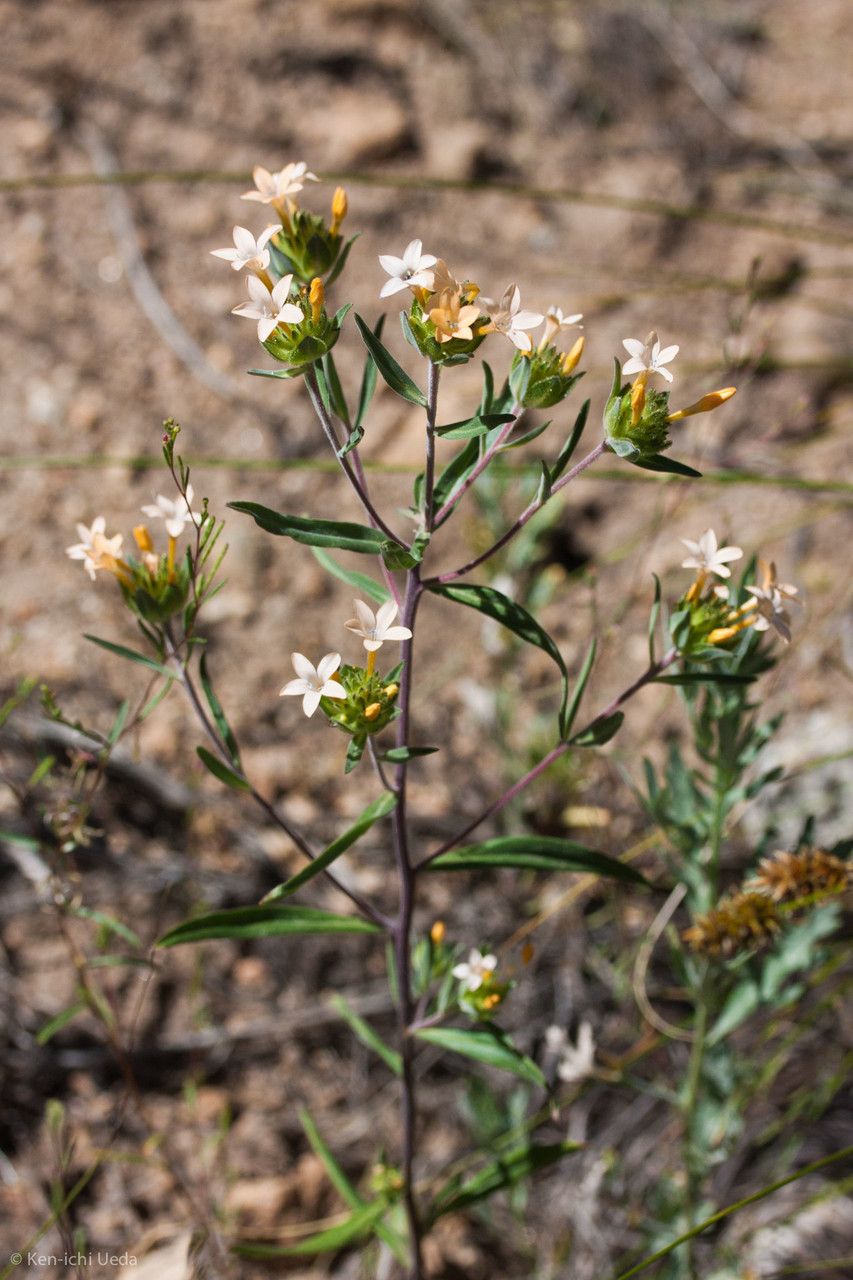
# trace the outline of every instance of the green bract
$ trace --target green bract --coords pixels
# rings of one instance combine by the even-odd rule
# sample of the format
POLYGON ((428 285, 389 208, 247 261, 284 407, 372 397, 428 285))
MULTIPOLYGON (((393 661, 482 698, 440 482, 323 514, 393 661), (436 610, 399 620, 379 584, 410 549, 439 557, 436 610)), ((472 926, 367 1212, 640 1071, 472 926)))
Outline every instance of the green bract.
POLYGON ((335 677, 343 686, 347 692, 346 700, 323 697, 319 706, 331 722, 354 737, 364 739, 386 727, 397 715, 396 701, 399 687, 396 679, 391 680, 376 673, 369 675, 365 669, 344 664, 336 673, 335 677))
MULTIPOLYGON (((670 619, 670 632, 675 645, 683 656, 695 658, 717 657, 721 651, 718 642, 709 645, 708 637, 715 629, 726 627, 732 606, 726 600, 711 594, 690 602, 684 597, 670 619)), ((738 635, 723 643, 730 648, 742 637, 738 635)))
MULTIPOLYGON (((409 312, 401 314, 404 335, 409 343, 436 364, 445 366, 466 363, 485 339, 485 334, 477 332, 472 339, 454 339, 441 343, 435 337, 435 326, 418 302, 414 300, 409 312)), ((481 320, 485 322, 486 317, 482 315, 481 320)))
POLYGON ((515 355, 510 374, 510 385, 518 403, 527 408, 548 408, 564 400, 577 381, 582 377, 583 373, 567 374, 563 372, 564 354, 552 345, 540 350, 535 350, 528 356, 519 352, 515 355))
POLYGON ((668 415, 669 392, 647 389, 643 412, 637 424, 632 424, 631 386, 617 387, 608 398, 604 413, 604 429, 608 445, 612 451, 629 460, 654 458, 670 446, 668 415))
POLYGON ((166 555, 160 557, 156 572, 152 572, 142 563, 134 559, 129 559, 128 564, 133 576, 133 585, 120 584, 125 601, 131 610, 139 617, 148 623, 157 624, 168 621, 182 610, 188 599, 191 586, 191 577, 189 564, 186 558, 169 568, 166 555))
POLYGON ((289 366, 293 374, 299 373, 329 352, 338 340, 342 322, 348 308, 342 310, 330 317, 324 309, 316 320, 312 319, 311 306, 306 292, 302 291, 294 300, 303 310, 304 320, 298 325, 279 326, 263 344, 264 348, 276 359, 289 366))
POLYGON ((339 232, 333 232, 326 224, 323 217, 299 207, 291 213, 288 227, 284 227, 270 240, 269 247, 273 267, 278 277, 291 273, 300 282, 308 284, 316 277, 329 277, 328 283, 335 279, 343 268, 354 238, 345 243, 339 232))

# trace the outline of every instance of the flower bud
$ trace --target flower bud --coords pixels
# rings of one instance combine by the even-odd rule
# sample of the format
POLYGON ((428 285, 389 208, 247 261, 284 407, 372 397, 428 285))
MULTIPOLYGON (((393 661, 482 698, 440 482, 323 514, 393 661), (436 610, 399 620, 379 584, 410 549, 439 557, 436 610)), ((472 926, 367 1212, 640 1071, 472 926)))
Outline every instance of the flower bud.
POLYGON ((311 314, 312 322, 316 325, 319 321, 324 308, 325 298, 325 293, 322 279, 316 276, 311 283, 309 293, 309 299, 311 307, 311 314))
POLYGON ((736 393, 737 387, 727 387, 707 394, 695 403, 668 416, 668 421, 673 422, 697 414, 712 411, 722 405, 736 393))
POLYGON ((348 201, 345 189, 339 186, 335 191, 332 199, 331 210, 331 224, 330 229, 333 234, 337 233, 348 211, 348 201))

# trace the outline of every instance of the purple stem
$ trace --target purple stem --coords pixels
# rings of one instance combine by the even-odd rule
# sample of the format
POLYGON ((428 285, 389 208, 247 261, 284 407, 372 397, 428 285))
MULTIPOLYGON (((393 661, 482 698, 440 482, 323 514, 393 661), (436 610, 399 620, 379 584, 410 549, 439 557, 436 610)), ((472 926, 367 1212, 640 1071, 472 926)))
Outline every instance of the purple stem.
POLYGON ((490 463, 510 434, 515 426, 521 411, 518 406, 513 406, 514 419, 503 427, 491 446, 484 454, 464 482, 446 501, 435 517, 435 527, 440 527, 449 517, 456 505, 472 486, 490 463))
MULTIPOLYGON (((418 870, 458 845, 486 820, 500 811, 573 746, 570 740, 558 743, 527 773, 482 812, 471 822, 418 864, 418 870)), ((612 715, 640 689, 668 668, 678 657, 678 649, 672 648, 659 660, 651 664, 648 669, 592 719, 575 737, 587 732, 596 724, 612 715)))
POLYGON ((563 488, 597 460, 606 450, 606 442, 602 442, 565 474, 553 487, 549 495, 543 499, 534 499, 504 534, 488 549, 460 568, 444 573, 429 581, 444 583, 451 582, 467 574, 491 557, 510 541, 545 504, 551 496, 563 488))

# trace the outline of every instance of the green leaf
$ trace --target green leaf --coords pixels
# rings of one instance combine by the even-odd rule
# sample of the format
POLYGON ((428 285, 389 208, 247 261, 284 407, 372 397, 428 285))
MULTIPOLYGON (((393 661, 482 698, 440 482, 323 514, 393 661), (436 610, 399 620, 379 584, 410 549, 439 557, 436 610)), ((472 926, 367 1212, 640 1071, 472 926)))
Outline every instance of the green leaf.
POLYGON ((534 440, 544 433, 552 423, 554 419, 549 419, 542 423, 537 425, 516 438, 511 438, 500 447, 500 453, 517 448, 534 440))
MULTIPOLYGON (((362 379, 357 410, 353 425, 357 428, 362 427, 375 390, 377 378, 377 367, 372 355, 368 351, 362 379)), ((385 320, 385 314, 381 314, 373 331, 376 339, 380 339, 385 320)))
POLYGON ((322 358, 315 372, 321 372, 325 379, 329 395, 330 405, 335 414, 344 424, 349 429, 352 425, 344 394, 332 353, 330 350, 322 358))
POLYGON ((342 996, 336 994, 331 998, 331 1003, 349 1025, 361 1042, 374 1051, 386 1064, 396 1076, 402 1076, 402 1058, 399 1053, 384 1043, 378 1035, 360 1015, 356 1013, 342 996))
POLYGON ((101 911, 83 906, 71 907, 71 913, 79 918, 93 921, 104 929, 121 937, 133 946, 139 948, 142 944, 138 935, 124 923, 101 911))
POLYGON ((551 1166, 567 1155, 582 1149, 582 1144, 567 1140, 556 1144, 527 1145, 514 1149, 495 1159, 460 1185, 452 1182, 438 1192, 429 1214, 431 1222, 444 1215, 466 1209, 506 1187, 513 1186, 525 1180, 537 1171, 551 1166))
POLYGON ((428 399, 391 355, 379 339, 357 313, 355 319, 363 340, 385 382, 399 395, 410 402, 426 408, 428 399))
POLYGON ((318 561, 327 571, 340 580, 346 583, 376 602, 380 604, 390 599, 390 591, 382 584, 377 582, 372 578, 358 571, 347 569, 341 566, 323 550, 312 546, 312 552, 318 561))
POLYGON ((155 671, 171 680, 175 678, 176 672, 160 663, 125 646, 108 641, 89 634, 84 633, 84 638, 109 651, 132 662, 137 663, 155 671))
POLYGON ((659 577, 654 573, 655 593, 648 624, 648 644, 650 664, 654 664, 656 660, 655 636, 660 610, 662 589, 659 577))
POLYGON ((345 760, 344 769, 345 774, 351 773, 357 766, 360 762, 366 746, 367 739, 366 735, 354 735, 350 739, 347 749, 345 760))
POLYGON ((540 478, 535 497, 536 504, 544 505, 547 501, 551 494, 551 476, 550 471, 547 465, 544 461, 540 461, 540 478))
POLYGON ((442 438, 453 440, 463 440, 485 435, 488 431, 514 421, 516 415, 510 414, 502 414, 480 413, 469 419, 464 420, 436 427, 436 434, 442 438))
POLYGON ((595 659, 597 648, 597 641, 594 637, 590 643, 580 671, 577 678, 571 699, 562 718, 561 729, 561 736, 563 740, 567 739, 577 714, 595 659))
POLYGON ((702 472, 665 455, 659 454, 634 459, 632 464, 641 468, 656 472, 670 473, 692 478, 701 478, 702 472))
POLYGON ((240 769, 240 761, 238 744, 211 683, 207 666, 207 652, 203 651, 200 659, 199 672, 201 685, 210 710, 233 764, 240 769))
POLYGON ((308 865, 295 875, 269 892, 262 900, 264 904, 289 896, 327 868, 370 829, 375 822, 390 813, 396 804, 396 797, 391 791, 385 791, 378 798, 365 808, 352 827, 334 841, 308 865))
POLYGON ((448 851, 426 863, 424 870, 474 870, 485 867, 510 867, 530 870, 589 872, 635 883, 646 884, 645 878, 631 866, 581 844, 558 837, 534 836, 503 836, 448 851))
POLYGON ((464 482, 479 460, 480 453, 478 439, 472 439, 454 457, 440 475, 435 485, 434 494, 434 510, 439 510, 464 482))
POLYGON ((366 554, 380 555, 386 540, 385 535, 374 529, 354 523, 313 519, 280 513, 253 502, 234 502, 227 504, 229 508, 250 515, 260 527, 275 535, 289 537, 302 544, 314 547, 331 547, 366 554))
POLYGON ((475 609, 497 621, 525 641, 541 649, 549 655, 559 668, 562 678, 562 697, 559 719, 562 724, 568 699, 568 673, 561 654, 551 637, 526 610, 493 588, 480 585, 466 584, 444 584, 433 580, 429 585, 430 590, 451 600, 475 609))
POLYGON ((338 458, 343 458, 359 445, 364 436, 364 428, 360 426, 353 428, 347 438, 343 445, 337 452, 338 458))
POLYGON ((194 917, 175 927, 158 940, 156 946, 165 947, 211 939, 235 938, 243 939, 305 934, 368 933, 378 932, 378 926, 359 917, 342 915, 315 908, 296 906, 259 905, 228 909, 194 917))
POLYGON ((688 672, 656 677, 651 683, 660 683, 678 686, 685 686, 704 683, 726 685, 739 685, 748 684, 755 680, 755 675, 708 671, 688 672))
POLYGON ((197 746, 196 751, 203 764, 216 778, 234 790, 245 791, 250 791, 251 787, 245 778, 240 776, 206 748, 202 746, 197 746))
POLYGON ((545 1078, 537 1065, 515 1047, 504 1033, 494 1026, 473 1029, 434 1027, 419 1028, 414 1033, 417 1038, 498 1069, 504 1070, 542 1087, 546 1085, 545 1078))
POLYGON ((345 266, 353 245, 359 237, 361 233, 356 233, 344 245, 332 270, 328 276, 325 283, 327 289, 338 279, 345 266))
POLYGON ((244 1257, 265 1258, 311 1255, 336 1250, 345 1244, 369 1234, 374 1229, 374 1225, 389 1206, 383 1199, 367 1204, 357 1210, 343 1223, 315 1234, 292 1246, 278 1246, 240 1243, 232 1246, 234 1252, 244 1257))
POLYGON ((388 749, 382 756, 381 760, 391 763, 401 763, 417 757, 425 756, 440 751, 439 747, 425 746, 402 746, 388 749))
POLYGON ((59 1031, 81 1013, 85 1012, 88 1007, 85 1001, 79 1001, 57 1014, 46 1022, 35 1036, 37 1045, 44 1046, 59 1031))
POLYGON ((571 740, 572 745, 580 747, 603 745, 612 739, 618 731, 624 720, 624 712, 618 711, 611 715, 597 720, 571 740))
POLYGON ((130 703, 126 700, 121 703, 111 728, 107 737, 107 746, 113 746, 117 742, 125 725, 129 711, 130 703))
POLYGON ((591 402, 588 398, 583 404, 576 418, 571 434, 551 469, 551 480, 553 484, 564 471, 579 443, 585 427, 591 402))

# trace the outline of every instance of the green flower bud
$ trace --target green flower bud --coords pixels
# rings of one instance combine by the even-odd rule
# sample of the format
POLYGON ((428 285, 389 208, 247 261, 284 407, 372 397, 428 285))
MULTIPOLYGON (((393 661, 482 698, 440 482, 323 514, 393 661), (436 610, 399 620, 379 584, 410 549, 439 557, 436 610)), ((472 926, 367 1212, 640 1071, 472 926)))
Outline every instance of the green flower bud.
POLYGON ((517 402, 527 408, 548 408, 565 399, 577 381, 582 377, 583 373, 574 374, 566 371, 567 357, 552 345, 539 350, 534 350, 528 355, 517 353, 513 360, 510 373, 510 387, 517 402))

